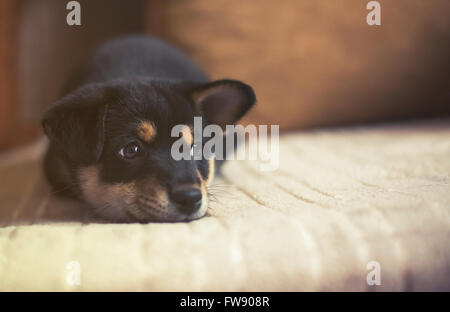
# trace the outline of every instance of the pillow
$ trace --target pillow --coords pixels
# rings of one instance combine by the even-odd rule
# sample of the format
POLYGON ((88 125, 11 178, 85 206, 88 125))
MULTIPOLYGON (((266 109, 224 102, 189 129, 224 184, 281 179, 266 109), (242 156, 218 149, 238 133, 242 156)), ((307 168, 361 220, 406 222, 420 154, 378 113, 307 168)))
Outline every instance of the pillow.
POLYGON ((258 105, 243 123, 280 124, 282 129, 385 120, 414 117, 439 116, 450 112, 448 88, 450 80, 449 62, 450 48, 450 0, 427 1, 411 0, 381 1, 381 25, 369 26, 365 20, 371 10, 365 8, 369 1, 353 0, 334 1, 324 0, 288 0, 280 2, 265 0, 258 1, 218 0, 177 1, 171 0, 165 4, 162 29, 162 36, 184 49, 214 78, 235 78, 245 81, 254 87, 258 98, 258 105))

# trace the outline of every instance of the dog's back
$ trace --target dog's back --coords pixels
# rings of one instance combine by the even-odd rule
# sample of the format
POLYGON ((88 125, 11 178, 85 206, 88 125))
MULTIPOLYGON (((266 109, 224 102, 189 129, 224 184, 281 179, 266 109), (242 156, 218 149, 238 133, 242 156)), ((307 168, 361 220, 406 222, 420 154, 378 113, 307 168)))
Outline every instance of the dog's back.
POLYGON ((63 96, 82 85, 91 82, 103 82, 124 77, 137 76, 144 76, 150 78, 169 80, 207 81, 208 79, 201 69, 188 58, 185 54, 173 47, 157 39, 144 36, 128 36, 115 39, 107 42, 98 48, 91 59, 69 80, 63 91, 63 96))

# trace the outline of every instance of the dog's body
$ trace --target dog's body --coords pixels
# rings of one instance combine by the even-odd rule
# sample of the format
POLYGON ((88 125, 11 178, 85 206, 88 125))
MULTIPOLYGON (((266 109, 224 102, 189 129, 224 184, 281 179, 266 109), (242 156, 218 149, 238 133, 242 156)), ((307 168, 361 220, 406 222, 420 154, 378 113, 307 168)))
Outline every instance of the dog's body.
POLYGON ((126 77, 141 76, 155 81, 170 80, 207 82, 209 80, 205 73, 184 54, 174 48, 159 40, 148 37, 133 36, 116 39, 105 43, 98 49, 88 63, 83 65, 79 71, 70 80, 64 91, 65 95, 77 88, 85 84, 95 82, 105 82, 126 77))
POLYGON ((193 145, 192 125, 194 116, 201 116, 204 120, 202 125, 217 124, 223 128, 227 124, 232 124, 244 115, 256 101, 253 91, 249 86, 234 80, 222 80, 210 82, 205 74, 183 54, 174 48, 158 40, 145 37, 129 37, 112 41, 102 46, 87 65, 70 80, 65 96, 47 111, 43 120, 44 130, 51 140, 45 161, 45 172, 55 191, 85 200, 100 217, 119 222, 178 221, 195 219, 204 215, 208 206, 207 189, 214 174, 214 159, 188 160, 175 161, 171 155, 171 147, 176 138, 171 137, 171 130, 176 125, 186 125, 181 134, 186 144, 193 145))

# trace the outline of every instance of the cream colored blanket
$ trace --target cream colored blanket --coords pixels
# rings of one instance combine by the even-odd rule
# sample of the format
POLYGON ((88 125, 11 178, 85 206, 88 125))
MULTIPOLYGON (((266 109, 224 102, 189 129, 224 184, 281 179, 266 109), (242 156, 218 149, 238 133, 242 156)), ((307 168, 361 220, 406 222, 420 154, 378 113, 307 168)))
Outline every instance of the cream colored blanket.
POLYGON ((370 291, 403 290, 450 290, 450 121, 438 123, 308 132, 286 135, 280 139, 280 168, 273 172, 261 172, 255 161, 229 161, 224 168, 224 178, 216 180, 213 190, 216 198, 207 217, 190 223, 112 224, 96 223, 82 205, 51 196, 42 176, 40 161, 46 143, 42 140, 26 148, 0 156, 0 290, 47 290, 78 291, 106 290, 191 291, 265 291, 366 290, 370 291), (379 281, 381 285, 369 285, 379 281))

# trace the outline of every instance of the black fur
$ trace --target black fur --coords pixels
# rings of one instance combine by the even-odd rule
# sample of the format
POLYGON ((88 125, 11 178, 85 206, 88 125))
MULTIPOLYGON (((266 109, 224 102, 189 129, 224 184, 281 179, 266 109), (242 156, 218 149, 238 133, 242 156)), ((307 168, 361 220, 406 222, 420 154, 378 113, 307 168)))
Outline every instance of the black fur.
POLYGON ((222 125, 231 124, 240 119, 255 103, 255 94, 250 86, 235 80, 222 80, 210 82, 205 74, 180 51, 158 40, 146 37, 127 37, 114 40, 102 46, 88 63, 71 80, 66 90, 67 94, 46 112, 42 121, 45 132, 51 140, 45 163, 45 170, 48 178, 55 190, 68 195, 81 195, 76 174, 77 168, 96 164, 101 170, 101 180, 105 183, 123 183, 142 180, 150 176, 155 177, 159 183, 169 190, 178 184, 198 183, 197 168, 205 180, 208 176, 209 166, 207 160, 186 160, 176 161, 170 156, 171 145, 178 138, 171 138, 170 133, 173 126, 180 124, 193 124, 193 116, 202 116, 206 122, 222 125), (156 125, 157 135, 151 143, 141 142, 136 135, 137 126, 141 120, 150 120, 156 125), (139 141, 143 148, 140 157, 126 160, 118 157, 118 151, 132 141, 139 141))

